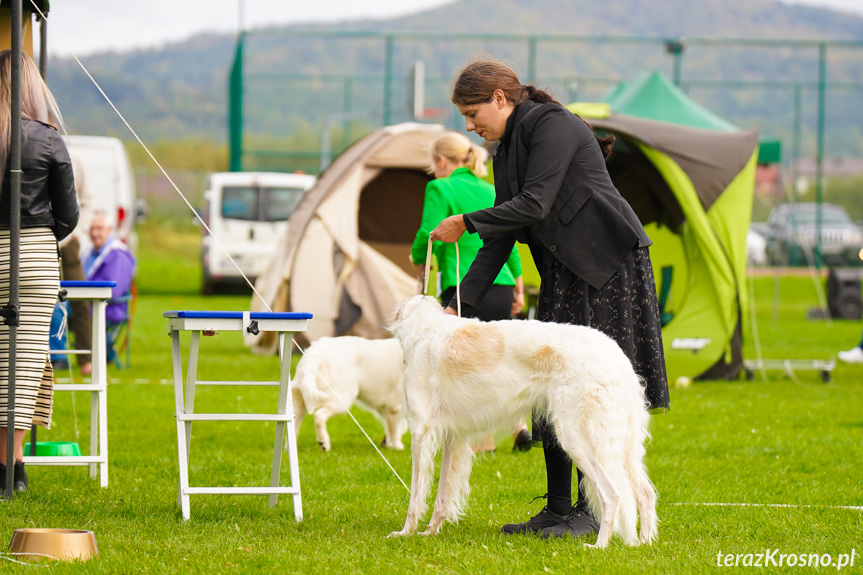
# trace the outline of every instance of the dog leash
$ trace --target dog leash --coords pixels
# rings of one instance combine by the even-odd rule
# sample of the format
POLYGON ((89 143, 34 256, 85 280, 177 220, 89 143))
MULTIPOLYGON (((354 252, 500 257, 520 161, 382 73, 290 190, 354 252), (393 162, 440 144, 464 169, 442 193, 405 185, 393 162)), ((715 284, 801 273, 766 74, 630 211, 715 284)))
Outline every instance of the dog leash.
MULTIPOLYGON (((422 282, 423 286, 422 291, 422 295, 428 295, 428 283, 431 265, 432 249, 432 241, 429 237, 427 248, 427 254, 422 282)), ((454 242, 456 254, 456 289, 457 311, 458 317, 462 317, 461 309, 460 286, 460 269, 459 250, 458 243, 454 242)))

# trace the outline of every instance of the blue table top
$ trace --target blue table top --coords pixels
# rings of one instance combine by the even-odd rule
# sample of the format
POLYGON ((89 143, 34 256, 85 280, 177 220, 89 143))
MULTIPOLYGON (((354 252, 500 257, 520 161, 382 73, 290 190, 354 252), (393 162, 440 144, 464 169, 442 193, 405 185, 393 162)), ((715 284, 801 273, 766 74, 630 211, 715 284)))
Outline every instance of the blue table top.
POLYGON ((63 288, 70 287, 89 288, 108 287, 112 288, 117 286, 117 283, 113 281, 60 281, 60 287, 63 288))
MULTIPOLYGON (((175 317, 179 318, 198 319, 242 319, 244 312, 234 311, 167 311, 163 313, 163 317, 170 318, 175 317)), ((290 319, 313 319, 313 314, 305 312, 251 312, 249 315, 250 319, 275 319, 279 320, 290 319)))

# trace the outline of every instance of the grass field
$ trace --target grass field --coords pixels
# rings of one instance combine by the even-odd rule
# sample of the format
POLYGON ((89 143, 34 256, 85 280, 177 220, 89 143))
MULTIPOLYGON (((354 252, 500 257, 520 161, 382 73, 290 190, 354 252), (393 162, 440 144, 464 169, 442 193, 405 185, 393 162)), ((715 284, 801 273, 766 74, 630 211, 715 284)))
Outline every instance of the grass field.
MULTIPOLYGON (((263 572, 450 573, 696 573, 735 570, 717 566, 717 554, 756 554, 777 548, 779 554, 856 554, 853 572, 862 564, 863 511, 841 506, 863 506, 863 391, 863 367, 839 365, 826 385, 813 372, 798 373, 799 383, 770 371, 767 380, 703 382, 671 390, 672 412, 654 417, 647 464, 659 494, 660 537, 654 545, 629 549, 616 540, 606 551, 587 550, 578 542, 500 536, 499 525, 529 517, 543 505, 530 499, 546 492, 541 450, 513 454, 509 439, 502 438, 495 453, 480 458, 474 468, 468 515, 457 525, 446 525, 439 537, 384 538, 403 524, 409 494, 346 415, 331 419, 332 453, 318 450, 310 422, 305 423, 298 440, 305 520, 296 524, 290 498, 282 498, 273 510, 261 496, 191 496, 192 521, 184 522, 176 505, 177 458, 172 386, 158 382, 171 378, 170 347, 161 312, 171 309, 247 309, 248 296, 236 295, 205 298, 198 295, 197 239, 177 231, 142 229, 131 369, 110 369, 109 413, 110 485, 104 490, 87 478, 85 468, 31 467, 31 491, 0 504, 0 536, 8 541, 16 527, 62 527, 94 530, 102 558, 86 563, 55 564, 51 573, 259 573, 263 572), (706 503, 738 503, 752 506, 710 506, 706 503)), ((805 312, 818 304, 811 278, 782 277, 774 319, 774 277, 753 279, 762 352, 768 358, 829 358, 859 341, 861 323, 808 321, 805 312)), ((266 485, 274 424, 195 423, 191 454, 191 484, 266 485)), ((202 342, 201 378, 275 378, 275 359, 251 355, 235 335, 225 334, 202 342)), ((88 446, 89 398, 83 393, 57 393, 54 429, 40 434, 40 440, 72 440, 88 446)), ((198 393, 195 410, 254 411, 276 405, 273 390, 205 388, 198 393)), ((410 480, 410 453, 385 451, 385 455, 405 482, 410 480)), ((354 412, 375 440, 382 436, 382 426, 366 412, 354 412)), ((827 572, 837 568, 787 567, 768 566, 770 572, 827 572)), ((18 574, 39 568, 0 561, 0 571, 18 574)), ((755 357, 753 338, 747 331, 745 357, 755 357)))

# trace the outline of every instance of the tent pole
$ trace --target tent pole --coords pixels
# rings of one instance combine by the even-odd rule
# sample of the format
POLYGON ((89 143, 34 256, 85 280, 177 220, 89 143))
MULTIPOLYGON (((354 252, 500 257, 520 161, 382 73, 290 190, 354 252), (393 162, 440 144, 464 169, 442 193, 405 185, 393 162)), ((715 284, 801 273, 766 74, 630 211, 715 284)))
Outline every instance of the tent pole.
POLYGON ((15 407, 17 336, 19 293, 20 208, 21 158, 20 125, 21 96, 22 10, 22 0, 12 0, 11 5, 11 93, 10 192, 10 288, 8 304, 4 310, 4 322, 9 326, 8 377, 6 427, 6 471, 5 498, 12 498, 14 481, 15 441, 14 411, 15 407))
MULTIPOLYGON (((47 20, 43 17, 40 22, 40 47, 39 70, 41 76, 45 81, 47 69, 47 20)), ((29 456, 37 456, 38 429, 38 425, 32 425, 30 432, 30 445, 29 456)))

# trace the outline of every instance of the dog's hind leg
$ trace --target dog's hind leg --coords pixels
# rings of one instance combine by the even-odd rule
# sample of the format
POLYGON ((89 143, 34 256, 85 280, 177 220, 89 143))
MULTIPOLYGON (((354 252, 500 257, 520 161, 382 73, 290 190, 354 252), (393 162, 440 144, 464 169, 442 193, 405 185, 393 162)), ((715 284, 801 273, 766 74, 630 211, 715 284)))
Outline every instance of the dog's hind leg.
POLYGON ((298 435, 303 419, 307 413, 306 407, 300 390, 296 387, 292 387, 292 400, 295 434, 298 435))
POLYGON ((425 512, 427 498, 434 469, 434 457, 437 447, 437 438, 433 430, 425 429, 413 429, 412 445, 412 470, 410 498, 406 520, 402 530, 390 533, 389 537, 410 535, 416 531, 419 520, 425 512))
POLYGON ((385 431, 385 443, 386 447, 397 450, 402 450, 404 447, 402 440, 405 419, 401 403, 397 406, 386 406, 381 409, 379 413, 384 421, 385 431))
POLYGON ((343 411, 340 409, 332 409, 329 405, 324 405, 315 411, 314 418, 316 434, 318 443, 323 451, 328 452, 331 448, 331 441, 326 426, 327 420, 332 416, 343 411))

